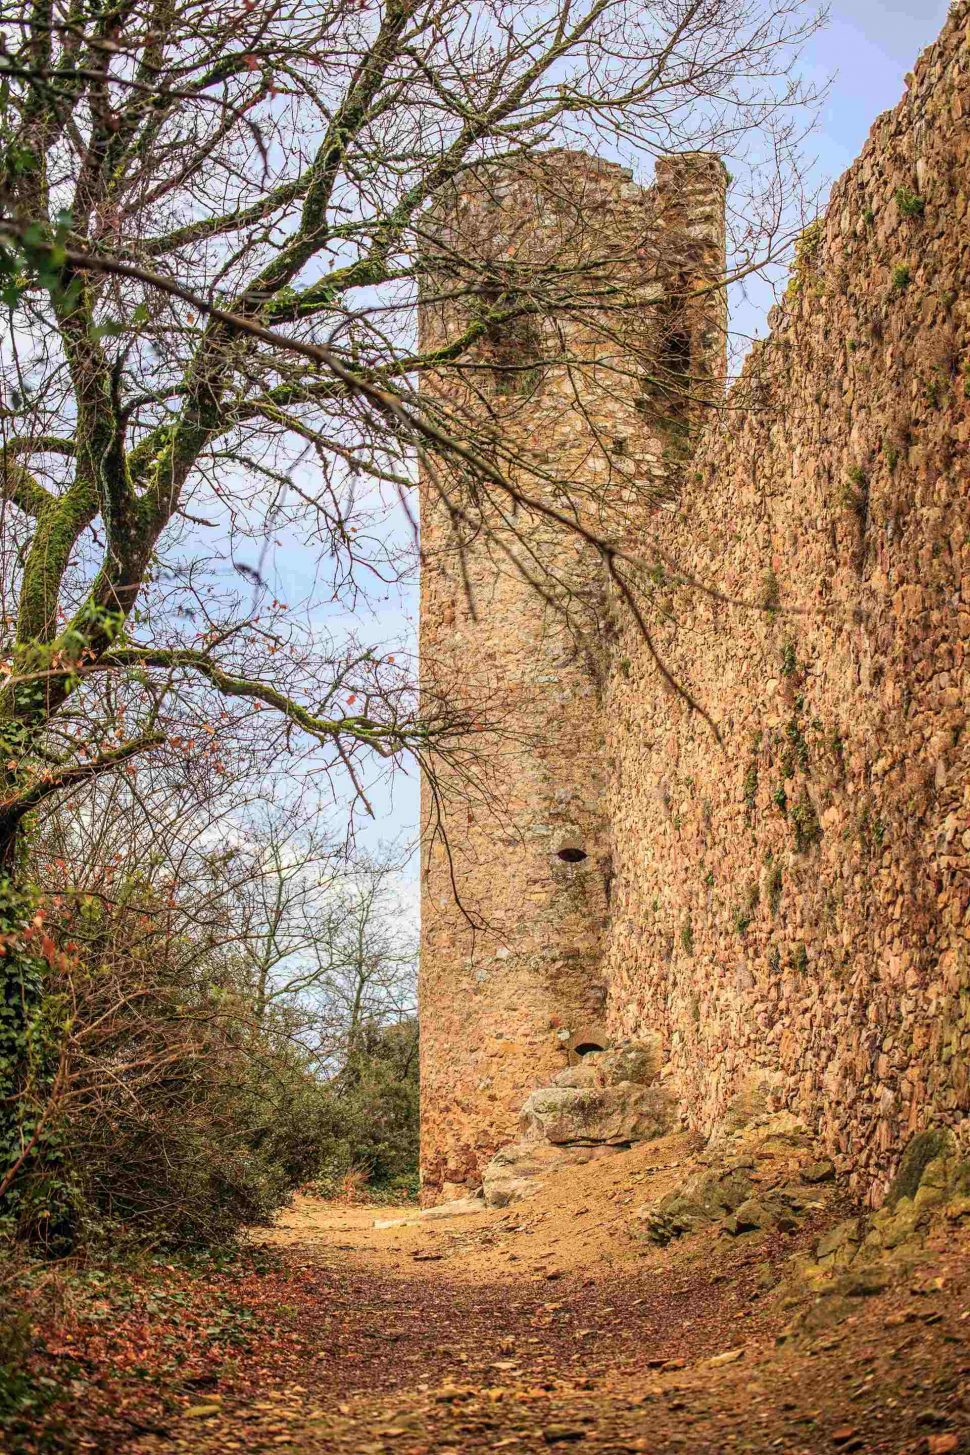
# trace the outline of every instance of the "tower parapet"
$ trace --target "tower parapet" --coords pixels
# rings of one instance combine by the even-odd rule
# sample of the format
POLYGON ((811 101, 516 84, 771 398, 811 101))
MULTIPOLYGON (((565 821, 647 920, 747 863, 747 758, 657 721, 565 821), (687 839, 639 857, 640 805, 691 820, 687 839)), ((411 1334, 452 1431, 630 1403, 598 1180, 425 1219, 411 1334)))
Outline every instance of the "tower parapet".
POLYGON ((585 1047, 603 1045, 604 957, 612 876, 602 695, 610 648, 610 593, 598 541, 633 539, 659 501, 672 493, 696 423, 720 391, 724 357, 724 168, 712 155, 694 154, 661 160, 654 188, 640 188, 623 167, 564 150, 507 169, 485 168, 437 205, 420 315, 421 346, 426 355, 473 337, 463 370, 444 369, 425 386, 451 429, 499 462, 511 491, 426 474, 422 482, 421 654, 424 688, 486 724, 481 759, 424 785, 421 979, 423 1182, 426 1200, 462 1194, 497 1147, 512 1138, 524 1098, 585 1047))

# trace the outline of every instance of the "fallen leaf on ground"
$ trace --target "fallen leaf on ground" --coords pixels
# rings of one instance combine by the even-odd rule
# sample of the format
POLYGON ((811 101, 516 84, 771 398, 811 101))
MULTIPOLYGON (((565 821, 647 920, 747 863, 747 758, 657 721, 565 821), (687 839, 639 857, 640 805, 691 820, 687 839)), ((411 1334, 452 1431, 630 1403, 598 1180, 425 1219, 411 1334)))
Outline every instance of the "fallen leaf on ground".
POLYGON ((723 1352, 709 1359, 708 1362, 711 1367, 720 1367, 734 1362, 742 1358, 744 1354, 744 1350, 739 1348, 723 1352))

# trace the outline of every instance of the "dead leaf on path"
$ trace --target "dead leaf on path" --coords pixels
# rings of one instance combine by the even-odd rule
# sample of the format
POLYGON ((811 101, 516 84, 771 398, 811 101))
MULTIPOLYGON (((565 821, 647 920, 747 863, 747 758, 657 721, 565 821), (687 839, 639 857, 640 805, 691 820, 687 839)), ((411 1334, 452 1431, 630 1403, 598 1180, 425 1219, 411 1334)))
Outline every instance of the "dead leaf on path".
POLYGON ((729 1350, 712 1357, 707 1361, 710 1367, 720 1367, 735 1362, 743 1357, 745 1351, 740 1348, 732 1350, 729 1350))
POLYGON ((446 1384, 434 1392, 434 1399, 439 1402, 449 1403, 459 1400, 474 1397, 478 1392, 475 1388, 446 1384))

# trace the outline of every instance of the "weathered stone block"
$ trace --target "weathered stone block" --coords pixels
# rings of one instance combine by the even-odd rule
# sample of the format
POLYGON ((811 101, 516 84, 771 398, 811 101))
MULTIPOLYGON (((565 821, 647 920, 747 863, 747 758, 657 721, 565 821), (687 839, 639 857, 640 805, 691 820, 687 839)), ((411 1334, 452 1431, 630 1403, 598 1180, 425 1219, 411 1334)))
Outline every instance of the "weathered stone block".
POLYGON ((543 1139, 555 1144, 582 1143, 605 1143, 623 1145, 654 1139, 670 1131, 676 1120, 676 1105, 671 1095, 660 1086, 642 1086, 630 1081, 603 1087, 551 1087, 534 1091, 523 1107, 521 1121, 522 1132, 527 1139, 543 1139))
POLYGON ((859 1218, 850 1218, 842 1221, 826 1232, 820 1239, 816 1248, 816 1258, 819 1263, 840 1263, 849 1262, 854 1257, 862 1238, 861 1224, 859 1218))

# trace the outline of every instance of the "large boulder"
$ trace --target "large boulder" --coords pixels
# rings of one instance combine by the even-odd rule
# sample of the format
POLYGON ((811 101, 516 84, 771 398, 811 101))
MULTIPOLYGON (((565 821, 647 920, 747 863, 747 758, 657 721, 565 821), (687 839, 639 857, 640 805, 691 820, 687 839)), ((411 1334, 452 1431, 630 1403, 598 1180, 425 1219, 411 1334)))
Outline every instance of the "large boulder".
POLYGON ((557 1074, 552 1085, 532 1092, 521 1112, 522 1140, 500 1149, 483 1173, 483 1194, 489 1206, 500 1207, 534 1194, 547 1174, 612 1153, 631 1144, 664 1136, 676 1124, 677 1107, 670 1093, 659 1085, 662 1045, 659 1036, 651 1036, 604 1051, 589 1053, 577 1064, 557 1074))
POLYGON ((915 1134, 907 1146, 883 1204, 871 1217, 861 1251, 865 1257, 923 1242, 936 1216, 943 1214, 950 1223, 970 1217, 970 1157, 965 1155, 952 1129, 938 1125, 915 1134))
POLYGON ((676 1106, 668 1092, 659 1086, 647 1086, 628 1081, 609 1086, 555 1086, 536 1090, 527 1099, 521 1114, 522 1133, 527 1141, 547 1141, 556 1145, 602 1143, 618 1146, 655 1139, 671 1131, 676 1119, 676 1106))

